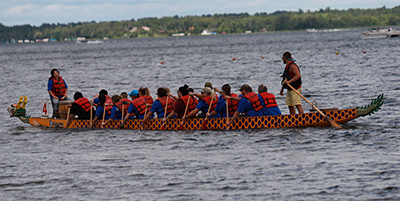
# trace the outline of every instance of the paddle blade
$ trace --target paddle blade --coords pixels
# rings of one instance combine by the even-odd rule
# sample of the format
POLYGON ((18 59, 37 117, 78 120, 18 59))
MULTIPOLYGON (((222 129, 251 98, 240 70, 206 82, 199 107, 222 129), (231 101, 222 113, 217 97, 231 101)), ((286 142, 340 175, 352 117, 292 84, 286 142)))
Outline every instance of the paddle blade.
POLYGON ((334 120, 327 116, 325 116, 326 120, 331 124, 331 126, 339 129, 343 129, 343 127, 342 127, 336 122, 334 120))
POLYGON ((178 130, 183 130, 183 124, 180 125, 178 130))
POLYGON ((164 123, 161 127, 161 130, 165 130, 166 128, 165 124, 164 123))
POLYGON ((202 126, 202 130, 207 130, 208 119, 205 119, 203 122, 202 126))

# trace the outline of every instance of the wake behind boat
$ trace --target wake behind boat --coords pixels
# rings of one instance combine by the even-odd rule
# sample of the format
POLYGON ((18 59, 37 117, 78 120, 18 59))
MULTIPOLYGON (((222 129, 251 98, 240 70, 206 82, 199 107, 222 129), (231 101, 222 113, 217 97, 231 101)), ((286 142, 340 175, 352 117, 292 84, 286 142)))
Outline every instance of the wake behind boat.
MULTIPOLYGON (((313 112, 303 114, 289 115, 255 116, 251 117, 239 117, 230 125, 229 129, 254 129, 277 128, 300 127, 314 127, 329 126, 330 122, 319 113, 313 112)), ((91 122, 91 120, 73 120, 68 128, 89 128, 93 123, 93 128, 127 129, 136 130, 199 130, 204 129, 204 118, 192 118, 185 121, 178 119, 168 119, 164 124, 161 119, 151 119, 142 124, 140 119, 127 120, 124 126, 120 120, 113 120, 102 127, 101 121, 91 122)), ((339 109, 335 108, 331 109, 321 109, 324 114, 338 123, 344 123, 363 116, 370 115, 379 110, 383 103, 383 94, 381 94, 368 105, 362 107, 358 107, 347 109, 339 109)), ((21 97, 18 103, 9 107, 7 109, 10 114, 10 117, 18 117, 22 122, 30 124, 34 126, 55 127, 65 128, 67 120, 65 118, 57 119, 27 116, 25 108, 27 97, 23 102, 21 97)), ((226 124, 228 118, 210 118, 205 128, 208 130, 220 130, 227 129, 226 124)))

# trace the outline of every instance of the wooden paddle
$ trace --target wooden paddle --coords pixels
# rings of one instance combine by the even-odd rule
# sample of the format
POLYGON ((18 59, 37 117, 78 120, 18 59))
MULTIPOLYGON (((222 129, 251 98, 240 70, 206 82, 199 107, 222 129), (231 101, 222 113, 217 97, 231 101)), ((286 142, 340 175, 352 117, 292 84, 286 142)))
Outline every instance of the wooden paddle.
POLYGON ((343 129, 339 124, 334 121, 334 120, 327 116, 315 106, 302 95, 296 90, 288 83, 286 84, 301 97, 309 104, 319 113, 328 121, 331 125, 332 126, 336 128, 343 129))
MULTIPOLYGON (((141 123, 140 130, 143 130, 143 125, 144 123, 142 119, 141 123)), ((147 114, 147 105, 145 109, 144 118, 147 114)))
MULTIPOLYGON (((167 95, 166 103, 165 107, 164 116, 164 120, 166 117, 167 109, 169 96, 167 95)), ((161 128, 161 130, 165 130, 165 122, 164 122, 161 128)))
POLYGON ((181 123, 179 127, 179 130, 183 130, 184 118, 186 115, 188 108, 188 107, 190 100, 191 96, 189 95, 185 110, 183 117, 181 121, 181 123))
POLYGON ((124 111, 124 105, 125 105, 123 100, 122 105, 122 109, 121 113, 122 111, 121 123, 120 127, 123 127, 124 111))
POLYGON ((105 122, 104 123, 105 119, 106 108, 106 104, 104 104, 103 116, 102 120, 101 127, 104 128, 105 122))
POLYGON ((67 128, 69 118, 70 114, 70 107, 68 107, 67 116, 65 128, 67 128))
POLYGON ((93 106, 91 102, 90 103, 90 128, 92 128, 92 122, 93 124, 92 119, 93 119, 92 116, 93 110, 93 106))
POLYGON ((211 94, 212 98, 211 99, 207 113, 204 115, 206 116, 203 122, 202 126, 202 130, 206 130, 207 128, 208 121, 207 117, 208 119, 207 115, 210 111, 215 95, 213 94, 211 94))
MULTIPOLYGON (((228 104, 228 100, 226 100, 226 109, 227 117, 226 124, 228 124, 229 120, 229 111, 228 104)), ((228 125, 226 129, 227 129, 228 131, 229 127, 228 125)))

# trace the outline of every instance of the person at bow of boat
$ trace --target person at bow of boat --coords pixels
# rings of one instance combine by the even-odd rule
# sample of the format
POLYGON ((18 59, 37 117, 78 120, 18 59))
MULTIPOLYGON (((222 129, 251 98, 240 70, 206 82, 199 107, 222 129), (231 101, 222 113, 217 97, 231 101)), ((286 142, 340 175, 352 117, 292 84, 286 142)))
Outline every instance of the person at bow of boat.
POLYGON ((292 114, 296 114, 296 107, 299 113, 300 114, 304 114, 304 111, 302 107, 301 101, 301 97, 286 84, 289 84, 300 93, 301 93, 302 89, 301 84, 302 84, 301 77, 300 69, 299 68, 292 57, 290 52, 285 52, 282 57, 283 63, 287 65, 286 66, 284 71, 281 77, 283 78, 282 85, 282 87, 280 91, 280 95, 283 96, 283 90, 287 88, 286 99, 286 106, 287 104, 291 115, 292 114))
POLYGON ((204 118, 208 112, 208 115, 209 118, 214 118, 221 117, 219 113, 215 112, 214 112, 216 108, 218 100, 218 99, 217 95, 212 92, 211 88, 207 87, 204 87, 201 92, 201 98, 198 104, 194 110, 187 114, 185 118, 197 117, 196 116, 199 111, 203 112, 202 113, 204 118), (213 115, 210 114, 212 113, 213 115), (211 104, 211 108, 210 106, 211 104))
MULTIPOLYGON (((148 119, 155 113, 157 113, 157 117, 160 119, 162 119, 168 115, 172 112, 174 107, 174 103, 177 101, 173 98, 168 97, 167 92, 168 91, 164 88, 159 88, 157 91, 157 98, 152 105, 150 110, 142 121, 144 122, 148 119), (166 110, 166 115, 165 112, 165 108, 166 110)), ((174 115, 172 118, 176 118, 174 115)))
MULTIPOLYGON (((103 116, 105 121, 111 118, 111 110, 113 106, 112 100, 107 98, 106 99, 106 95, 102 94, 98 97, 99 102, 98 106, 96 110, 95 116, 93 120, 94 122, 100 119, 101 120, 103 120, 103 116)), ((93 127, 93 124, 92 125, 93 127)))
MULTIPOLYGON (((136 118, 137 119, 144 119, 145 116, 148 111, 149 111, 146 105, 146 103, 145 99, 140 97, 139 95, 139 91, 137 90, 133 90, 129 95, 131 96, 132 100, 128 108, 127 114, 125 116, 123 122, 125 125, 126 120, 130 118, 131 114, 133 114, 136 118)), ((150 118, 150 119, 153 118, 153 114, 150 118)))
POLYGON ((56 69, 52 69, 51 72, 51 76, 48 80, 48 93, 49 93, 53 108, 53 118, 58 118, 60 117, 58 113, 58 105, 59 101, 64 100, 70 100, 67 96, 68 91, 68 87, 66 82, 65 81, 60 75, 59 71, 56 69))
POLYGON ((266 115, 280 115, 282 114, 279 108, 274 95, 270 93, 267 92, 268 90, 266 86, 262 84, 258 86, 258 94, 261 102, 263 106, 263 114, 266 115))
POLYGON ((78 116, 77 120, 78 119, 90 119, 90 113, 91 107, 93 113, 93 109, 92 107, 89 100, 83 96, 81 92, 76 92, 74 95, 74 100, 75 100, 72 104, 70 111, 70 112, 67 123, 67 129, 70 124, 72 120, 76 116, 78 116))
POLYGON ((218 113, 222 116, 220 117, 227 117, 226 102, 228 102, 228 107, 229 117, 232 117, 235 113, 238 107, 239 102, 240 101, 232 98, 227 98, 230 97, 238 97, 238 95, 233 93, 231 93, 231 88, 229 84, 226 84, 222 86, 221 90, 215 87, 214 90, 219 93, 221 94, 218 101, 216 109, 210 114, 209 115, 211 116, 216 114, 214 113, 218 113))
POLYGON ((189 113, 196 108, 197 104, 196 103, 196 99, 190 95, 188 90, 189 86, 187 85, 178 88, 177 94, 179 98, 175 102, 173 111, 165 118, 163 119, 163 123, 164 122, 168 119, 173 117, 175 115, 178 117, 176 118, 181 118, 185 116, 187 114, 189 113), (186 106, 188 106, 187 109, 186 108, 186 106), (186 114, 185 113, 186 110, 186 114))
POLYGON ((235 113, 231 119, 227 122, 227 126, 229 126, 232 122, 236 120, 238 116, 242 113, 246 116, 263 116, 262 107, 263 109, 263 107, 260 101, 258 94, 257 94, 251 90, 253 89, 247 84, 243 84, 239 90, 242 94, 243 95, 240 100, 239 103, 237 111, 235 113))

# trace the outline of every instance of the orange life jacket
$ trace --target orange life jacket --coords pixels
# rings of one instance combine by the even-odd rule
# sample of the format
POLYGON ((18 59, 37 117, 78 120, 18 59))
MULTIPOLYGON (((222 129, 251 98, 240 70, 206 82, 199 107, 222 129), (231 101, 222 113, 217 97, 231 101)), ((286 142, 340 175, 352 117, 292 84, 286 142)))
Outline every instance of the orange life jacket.
MULTIPOLYGON (((188 104, 187 114, 188 114, 193 110, 195 109, 197 105, 196 101, 197 99, 193 97, 190 97, 189 106, 188 104)), ((183 96, 180 98, 184 103, 185 107, 186 107, 189 96, 190 95, 187 95, 183 96)))
POLYGON ((87 112, 90 111, 90 107, 91 107, 90 103, 88 99, 84 97, 82 97, 78 99, 73 102, 77 104, 81 107, 87 112))
POLYGON ((263 107, 260 102, 259 99, 258 95, 256 93, 252 92, 248 93, 247 95, 243 96, 243 98, 247 98, 251 103, 253 107, 254 110, 257 111, 261 110, 263 107))
POLYGON ((111 115, 111 108, 112 110, 114 103, 113 105, 112 98, 110 96, 106 95, 105 94, 106 100, 104 106, 105 111, 110 115, 111 115))
MULTIPOLYGON (((212 104, 211 101, 212 97, 210 96, 208 96, 202 99, 207 103, 208 106, 209 106, 210 105, 211 102, 211 108, 210 109, 210 113, 215 110, 216 106, 217 106, 218 98, 215 94, 215 97, 213 101, 212 104)), ((202 111, 205 112, 209 111, 208 110, 208 107, 207 107, 206 111, 202 111)))
MULTIPOLYGON (((174 102, 175 104, 176 100, 172 98, 168 98, 167 112, 166 113, 168 114, 172 112, 174 107, 174 102)), ((162 111, 157 111, 157 113, 165 112, 165 108, 167 97, 165 96, 166 97, 162 97, 158 99, 160 102, 162 106, 162 111)))
POLYGON ((125 99, 122 99, 114 105, 117 106, 120 111, 122 112, 122 107, 124 104, 123 113, 125 116, 127 113, 127 111, 131 102, 129 99, 123 98, 125 99))
MULTIPOLYGON (((232 99, 228 99, 227 102, 228 100, 228 105, 229 115, 233 116, 237 110, 238 109, 239 101, 232 99)), ((231 95, 229 96, 234 97, 238 97, 237 94, 231 93, 231 95)))
MULTIPOLYGON (((153 98, 150 96, 141 96, 146 102, 148 104, 153 104, 153 98)), ((148 109, 148 112, 151 108, 151 105, 148 109)))
POLYGON ((273 107, 278 107, 275 97, 273 94, 266 92, 262 92, 264 93, 260 93, 260 94, 262 97, 266 106, 266 108, 273 107))
POLYGON ((51 90, 55 96, 63 96, 65 94, 66 90, 66 86, 64 81, 62 77, 60 76, 59 75, 59 80, 58 80, 53 77, 51 77, 49 78, 53 80, 53 83, 52 90, 51 90))
POLYGON ((146 110, 146 102, 144 98, 137 98, 135 99, 131 102, 135 108, 136 108, 139 113, 140 114, 144 114, 146 110))

